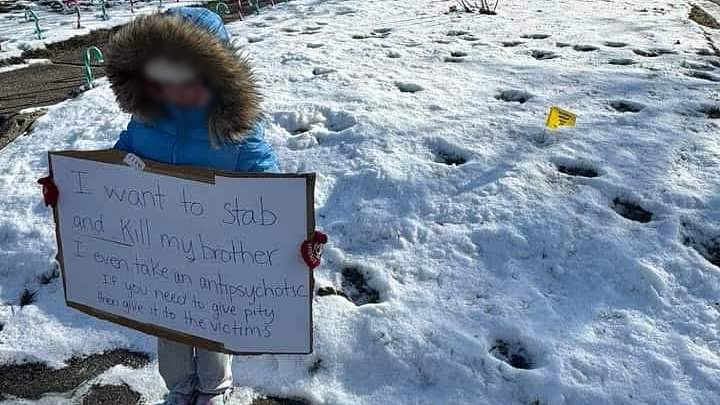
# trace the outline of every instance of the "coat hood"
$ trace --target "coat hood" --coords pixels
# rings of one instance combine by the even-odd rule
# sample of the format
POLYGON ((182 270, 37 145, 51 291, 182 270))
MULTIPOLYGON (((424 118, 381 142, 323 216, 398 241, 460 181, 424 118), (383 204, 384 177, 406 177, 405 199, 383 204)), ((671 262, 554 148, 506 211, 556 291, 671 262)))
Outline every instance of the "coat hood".
POLYGON ((111 39, 106 51, 106 72, 120 107, 142 121, 151 121, 162 113, 162 107, 148 97, 144 88, 146 84, 143 70, 147 62, 153 58, 162 57, 187 63, 208 85, 214 96, 208 110, 208 126, 210 141, 216 144, 241 141, 260 116, 260 96, 251 66, 246 58, 230 45, 229 37, 219 16, 206 9, 198 8, 178 8, 168 13, 139 17, 121 28, 111 39))

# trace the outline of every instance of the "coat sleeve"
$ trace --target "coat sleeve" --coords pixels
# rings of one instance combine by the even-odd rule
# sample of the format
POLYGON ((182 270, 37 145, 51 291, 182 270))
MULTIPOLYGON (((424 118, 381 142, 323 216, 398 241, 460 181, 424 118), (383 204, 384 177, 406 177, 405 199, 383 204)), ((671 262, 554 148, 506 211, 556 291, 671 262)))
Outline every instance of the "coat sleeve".
POLYGON ((247 138, 239 148, 238 159, 235 171, 264 172, 280 172, 279 167, 275 153, 272 148, 265 139, 264 134, 264 128, 261 123, 256 124, 254 134, 247 138))
POLYGON ((132 133, 134 131, 135 125, 134 121, 131 120, 127 127, 127 129, 122 131, 120 135, 113 148, 127 152, 133 152, 132 133))

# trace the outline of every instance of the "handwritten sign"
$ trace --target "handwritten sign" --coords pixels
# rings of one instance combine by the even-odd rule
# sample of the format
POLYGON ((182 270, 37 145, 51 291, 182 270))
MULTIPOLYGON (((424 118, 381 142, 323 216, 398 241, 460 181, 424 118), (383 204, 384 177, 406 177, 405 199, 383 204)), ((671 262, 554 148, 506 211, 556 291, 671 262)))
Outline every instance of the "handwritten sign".
POLYGON ((60 193, 55 215, 66 302, 81 311, 152 334, 215 350, 237 353, 308 353, 312 351, 312 276, 300 256, 299 246, 314 228, 314 174, 248 174, 230 173, 144 161, 143 170, 123 164, 125 153, 108 150, 91 152, 51 152, 49 157, 52 174, 60 193))

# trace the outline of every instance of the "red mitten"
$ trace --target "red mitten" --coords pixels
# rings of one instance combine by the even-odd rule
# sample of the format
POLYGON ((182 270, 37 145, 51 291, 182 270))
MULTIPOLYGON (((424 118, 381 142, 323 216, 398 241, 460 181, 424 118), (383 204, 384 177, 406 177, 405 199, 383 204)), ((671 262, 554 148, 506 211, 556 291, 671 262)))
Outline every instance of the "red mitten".
POLYGON ((42 191, 45 205, 55 207, 59 196, 59 192, 51 176, 40 178, 37 182, 42 185, 42 191))
POLYGON ((328 239, 327 235, 321 232, 316 230, 313 234, 310 239, 304 241, 300 246, 301 255, 307 266, 312 270, 319 266, 321 262, 322 250, 328 239))

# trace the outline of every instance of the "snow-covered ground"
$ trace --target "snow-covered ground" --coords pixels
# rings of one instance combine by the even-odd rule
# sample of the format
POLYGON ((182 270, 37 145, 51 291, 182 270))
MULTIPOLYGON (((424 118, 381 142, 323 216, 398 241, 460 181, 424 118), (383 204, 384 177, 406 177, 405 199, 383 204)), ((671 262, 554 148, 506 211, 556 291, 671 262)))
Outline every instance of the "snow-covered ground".
POLYGON ((25 11, 21 10, 0 14, 0 60, 18 56, 25 50, 42 48, 51 43, 68 39, 74 36, 86 34, 93 30, 101 28, 108 28, 126 23, 138 15, 149 14, 177 6, 200 3, 186 0, 181 2, 156 0, 152 1, 135 1, 132 12, 129 0, 107 1, 106 13, 107 19, 103 18, 100 6, 87 1, 80 3, 80 29, 77 28, 77 18, 74 8, 61 11, 52 11, 49 6, 30 3, 30 8, 37 16, 42 39, 38 39, 35 23, 31 20, 26 19, 25 11))
MULTIPOLYGON (((707 260, 720 233, 720 145, 717 123, 705 113, 720 106, 718 58, 705 55, 709 46, 701 27, 687 20, 688 4, 653 0, 614 1, 536 0, 501 2, 498 16, 443 15, 450 3, 436 1, 298 0, 228 26, 254 58, 265 87, 269 136, 286 171, 317 171, 317 220, 331 238, 323 266, 317 270, 317 286, 349 287, 353 267, 362 274, 381 302, 357 306, 339 295, 315 298, 315 354, 308 356, 235 357, 235 383, 239 388, 235 403, 244 404, 256 393, 301 397, 318 404, 520 404, 525 405, 720 404, 720 269, 707 260), (578 113, 577 127, 545 132, 545 113, 554 104, 578 113), (635 204, 645 211, 622 208, 635 204)), ((0 302, 9 304, 0 308, 0 363, 40 360, 59 367, 69 356, 123 346, 153 352, 155 339, 64 308, 61 285, 38 286, 37 275, 52 271, 55 241, 49 212, 41 203, 35 180, 46 172, 46 150, 106 148, 112 144, 129 117, 119 112, 107 83, 101 80, 97 89, 51 108, 31 132, 0 152, 0 302), (38 302, 19 310, 10 308, 25 287, 39 289, 38 302)), ((102 381, 125 381, 152 401, 160 399, 164 390, 154 362, 139 372, 118 366, 101 376, 102 381)), ((707 9, 719 16, 720 8, 707 4, 707 9)))

